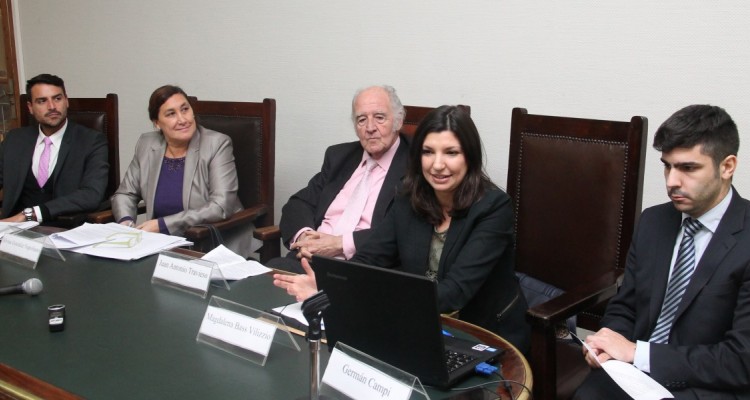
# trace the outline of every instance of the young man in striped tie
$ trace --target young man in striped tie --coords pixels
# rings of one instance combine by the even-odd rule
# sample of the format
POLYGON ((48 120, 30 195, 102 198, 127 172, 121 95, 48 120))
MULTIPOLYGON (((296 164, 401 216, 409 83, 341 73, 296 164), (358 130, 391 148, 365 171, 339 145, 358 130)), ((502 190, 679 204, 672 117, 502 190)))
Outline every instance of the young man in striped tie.
POLYGON ((663 123, 655 133, 653 147, 661 153, 667 192, 671 202, 646 209, 642 214, 629 251, 623 285, 608 306, 600 330, 585 340, 593 352, 585 352, 586 361, 594 368, 575 396, 581 399, 608 398, 629 398, 597 365, 593 358, 601 362, 613 359, 631 363, 668 389, 678 399, 750 399, 750 205, 731 184, 738 164, 739 135, 736 125, 723 108, 706 105, 692 105, 679 110, 663 123))

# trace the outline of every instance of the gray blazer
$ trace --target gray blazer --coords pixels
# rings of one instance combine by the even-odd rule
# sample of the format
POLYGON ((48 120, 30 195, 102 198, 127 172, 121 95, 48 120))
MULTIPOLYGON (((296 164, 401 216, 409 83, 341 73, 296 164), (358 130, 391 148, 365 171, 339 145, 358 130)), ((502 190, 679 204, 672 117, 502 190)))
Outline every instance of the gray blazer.
MULTIPOLYGON (((231 139, 223 134, 199 126, 190 142, 186 156, 182 198, 184 211, 163 218, 170 234, 181 235, 188 227, 198 224, 222 220, 243 209, 237 196, 238 184, 231 139)), ((112 207, 116 222, 127 215, 136 220, 138 203, 143 199, 146 205, 146 219, 152 219, 154 198, 163 159, 166 149, 166 142, 159 130, 141 135, 136 146, 134 157, 119 187, 111 199, 112 207)))

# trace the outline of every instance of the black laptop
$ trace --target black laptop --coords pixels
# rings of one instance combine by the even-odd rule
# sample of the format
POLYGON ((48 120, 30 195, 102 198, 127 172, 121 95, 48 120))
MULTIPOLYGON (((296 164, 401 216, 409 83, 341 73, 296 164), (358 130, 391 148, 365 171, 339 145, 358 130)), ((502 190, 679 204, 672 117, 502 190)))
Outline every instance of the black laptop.
POLYGON ((380 268, 322 256, 313 256, 313 264, 318 288, 328 294, 330 305, 323 316, 327 340, 331 349, 339 341, 380 360, 417 376, 423 384, 445 388, 474 373, 475 366, 482 362, 494 362, 501 353, 500 349, 446 335, 442 329, 438 307, 436 282, 425 277, 393 270, 380 268))

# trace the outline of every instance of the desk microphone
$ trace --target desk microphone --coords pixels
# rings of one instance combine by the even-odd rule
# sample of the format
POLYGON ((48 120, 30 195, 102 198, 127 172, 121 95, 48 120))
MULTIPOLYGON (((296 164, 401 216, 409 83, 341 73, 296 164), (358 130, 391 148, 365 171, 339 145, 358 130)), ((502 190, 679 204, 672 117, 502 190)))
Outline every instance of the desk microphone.
POLYGON ((43 287, 42 281, 36 278, 32 278, 18 284, 0 288, 0 295, 28 294, 34 296, 38 294, 42 291, 43 287))

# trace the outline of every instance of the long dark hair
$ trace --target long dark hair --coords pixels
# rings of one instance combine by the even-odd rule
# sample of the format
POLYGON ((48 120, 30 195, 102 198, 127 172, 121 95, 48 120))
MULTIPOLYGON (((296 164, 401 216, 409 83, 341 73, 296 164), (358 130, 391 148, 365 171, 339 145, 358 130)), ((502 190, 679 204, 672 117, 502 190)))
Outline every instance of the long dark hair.
POLYGON ((404 193, 409 196, 412 208, 430 223, 438 226, 444 219, 443 211, 432 187, 425 178, 422 171, 422 152, 425 139, 428 134, 449 131, 453 132, 461 145, 467 167, 466 175, 454 193, 452 216, 460 216, 482 197, 487 189, 495 186, 484 172, 482 143, 477 128, 468 113, 459 107, 445 105, 433 110, 425 116, 416 129, 410 150, 409 162, 404 183, 404 193))

